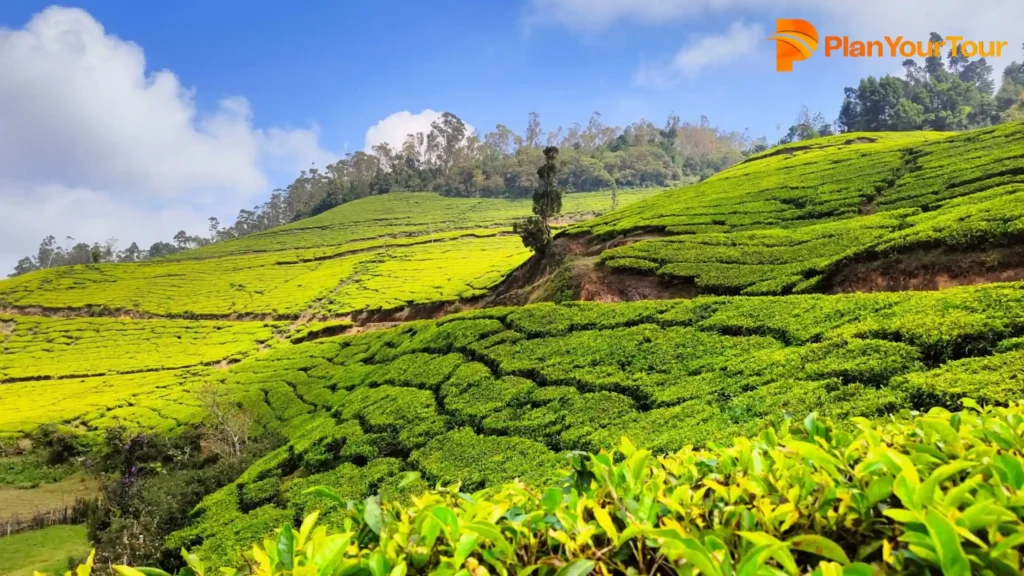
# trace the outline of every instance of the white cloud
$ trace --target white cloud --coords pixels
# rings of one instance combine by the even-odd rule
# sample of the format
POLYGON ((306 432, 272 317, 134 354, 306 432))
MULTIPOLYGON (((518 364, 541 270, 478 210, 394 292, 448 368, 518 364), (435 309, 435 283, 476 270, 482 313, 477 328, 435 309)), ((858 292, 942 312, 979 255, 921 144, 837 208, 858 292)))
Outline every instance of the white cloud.
POLYGON ((734 22, 724 34, 700 36, 682 47, 668 63, 643 64, 637 72, 636 83, 643 85, 662 85, 670 83, 679 77, 695 78, 705 68, 734 62, 754 53, 766 37, 763 27, 757 24, 748 25, 743 22, 734 22))
POLYGON ((205 218, 197 214, 230 215, 269 190, 267 174, 274 169, 292 172, 313 162, 325 163, 331 156, 318 146, 316 129, 255 128, 251 109, 245 97, 225 97, 211 113, 199 113, 194 102, 195 89, 184 87, 174 73, 166 69, 147 74, 143 48, 108 33, 91 15, 80 9, 51 7, 34 16, 23 29, 0 29, 0 183, 0 205, 4 207, 0 272, 10 269, 13 256, 31 253, 45 233, 97 242, 110 234, 126 240, 151 241, 183 228, 192 233, 203 231, 205 218))
MULTIPOLYGON (((420 132, 429 133, 431 129, 431 123, 440 119, 442 112, 438 112, 431 109, 426 109, 415 115, 408 110, 396 112, 381 120, 367 130, 365 137, 364 151, 370 152, 373 146, 386 142, 396 149, 401 148, 409 134, 415 134, 420 132)), ((466 122, 466 130, 467 136, 475 131, 473 126, 466 122)))
POLYGON ((112 194, 85 188, 72 188, 61 185, 44 185, 25 188, 9 182, 3 182, 3 224, 0 228, 0 263, 5 267, 0 272, 0 278, 9 273, 15 262, 23 256, 35 254, 39 241, 47 235, 54 235, 61 246, 66 245, 65 236, 72 236, 76 242, 102 242, 111 237, 120 238, 120 248, 125 248, 133 241, 144 249, 157 241, 168 241, 180 229, 197 232, 206 230, 208 214, 184 204, 173 204, 160 207, 149 207, 126 202, 112 194))
POLYGON ((778 17, 803 18, 815 24, 822 35, 850 35, 873 39, 888 35, 902 35, 906 38, 926 39, 929 32, 936 31, 946 35, 959 35, 978 40, 1009 40, 1009 53, 998 59, 989 59, 998 72, 1012 59, 1020 60, 1020 47, 1024 39, 1024 29, 1018 24, 1024 20, 1024 3, 1019 0, 988 0, 977 6, 968 6, 959 0, 867 0, 845 1, 797 0, 532 0, 532 8, 528 18, 531 24, 559 24, 575 30, 595 32, 621 21, 651 24, 673 23, 707 14, 743 11, 746 16, 754 12, 762 14, 766 23, 778 17))
POLYGON ((407 110, 396 112, 381 120, 366 130, 364 150, 369 153, 373 146, 386 142, 393 148, 400 148, 405 141, 408 134, 414 134, 419 132, 428 133, 431 129, 430 124, 439 119, 442 113, 428 108, 419 113, 414 114, 407 110))

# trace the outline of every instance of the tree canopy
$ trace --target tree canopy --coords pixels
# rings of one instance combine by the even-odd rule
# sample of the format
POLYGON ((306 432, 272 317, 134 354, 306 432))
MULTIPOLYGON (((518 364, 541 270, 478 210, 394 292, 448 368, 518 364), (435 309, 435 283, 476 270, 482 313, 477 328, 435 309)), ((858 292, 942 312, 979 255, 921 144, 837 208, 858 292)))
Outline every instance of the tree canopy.
MULTIPOLYGON (((1012 62, 1004 69, 999 87, 996 91, 992 66, 983 58, 968 59, 961 54, 949 51, 944 62, 941 56, 928 56, 923 63, 913 59, 903 61, 904 79, 889 75, 879 78, 871 76, 861 80, 857 87, 847 87, 837 121, 840 131, 898 131, 919 130, 960 131, 1021 119, 1021 99, 1024 94, 1024 63, 1012 62)), ((941 35, 932 32, 931 41, 942 41, 941 35)))
POLYGON ((158 241, 145 250, 134 243, 120 252, 115 242, 59 246, 54 236, 44 238, 37 255, 22 257, 11 276, 56 266, 105 262, 135 262, 259 232, 324 212, 351 200, 392 191, 436 191, 447 196, 527 198, 540 186, 538 170, 545 162, 544 147, 559 147, 556 187, 569 193, 613 188, 660 186, 705 178, 740 161, 760 145, 743 133, 726 131, 713 127, 704 115, 697 123, 683 122, 678 115, 670 115, 662 127, 644 119, 624 127, 606 125, 595 111, 584 126, 578 123, 546 132, 537 113, 530 113, 522 135, 499 123, 493 131, 479 135, 454 113, 444 112, 427 133, 409 134, 398 149, 387 142, 373 146, 370 152, 356 151, 322 168, 314 166, 301 172, 287 187, 274 190, 264 203, 239 211, 234 223, 224 227, 216 216, 209 218, 209 236, 191 236, 180 230, 170 242, 158 241))

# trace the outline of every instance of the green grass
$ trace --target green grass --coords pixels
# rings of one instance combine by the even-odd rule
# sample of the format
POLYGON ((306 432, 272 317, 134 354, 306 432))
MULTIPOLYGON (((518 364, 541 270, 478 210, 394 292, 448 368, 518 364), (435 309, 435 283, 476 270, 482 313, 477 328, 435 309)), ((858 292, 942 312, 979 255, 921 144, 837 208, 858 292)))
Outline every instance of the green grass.
MULTIPOLYGON (((178 254, 172 258, 136 264, 112 264, 66 267, 39 271, 0 282, 0 305, 57 310, 102 309, 186 318, 255 315, 296 318, 306 311, 328 314, 346 314, 353 311, 392 308, 417 303, 448 302, 484 294, 530 255, 510 229, 511 222, 531 213, 529 200, 471 199, 446 198, 430 193, 397 193, 361 199, 309 219, 241 239, 178 254)), ((610 191, 567 195, 563 215, 577 217, 611 209, 610 191)), ((620 191, 620 206, 654 195, 654 190, 620 191)))
POLYGON ((642 447, 662 451, 727 442, 737 435, 751 435, 789 414, 818 413, 844 423, 855 417, 875 418, 936 405, 953 406, 966 395, 988 404, 1018 400, 1024 391, 1024 355, 1018 346, 1024 331, 1024 284, 1004 284, 930 292, 770 297, 718 297, 618 304, 570 303, 476 310, 435 321, 412 322, 393 329, 277 347, 212 376, 265 424, 291 438, 290 444, 258 462, 233 485, 208 498, 198 509, 193 525, 171 538, 170 546, 191 545, 216 562, 227 562, 276 523, 293 519, 313 510, 302 489, 319 483, 333 486, 353 498, 396 487, 407 470, 419 471, 425 484, 460 482, 467 491, 520 477, 539 483, 550 479, 567 451, 613 447, 624 434, 642 447))
POLYGON ((924 133, 846 134, 775 148, 694 186, 673 190, 568 229, 568 233, 609 237, 641 231, 657 231, 667 235, 604 251, 600 259, 608 268, 657 275, 670 281, 694 283, 700 292, 715 294, 781 294, 817 291, 823 287, 821 280, 851 262, 926 249, 980 250, 1011 245, 1024 238, 1024 124, 1011 124, 960 134, 924 133))
POLYGON ((53 466, 47 465, 43 453, 29 453, 20 455, 0 456, 0 490, 10 487, 17 488, 31 488, 39 485, 58 482, 75 473, 75 468, 72 462, 53 466))
POLYGON ((84 526, 73 526, 59 525, 40 530, 17 534, 0 538, 0 573, 4 576, 31 576, 35 570, 44 573, 62 574, 68 570, 68 558, 71 557, 78 561, 84 560, 89 554, 90 546, 86 538, 86 530, 84 526))

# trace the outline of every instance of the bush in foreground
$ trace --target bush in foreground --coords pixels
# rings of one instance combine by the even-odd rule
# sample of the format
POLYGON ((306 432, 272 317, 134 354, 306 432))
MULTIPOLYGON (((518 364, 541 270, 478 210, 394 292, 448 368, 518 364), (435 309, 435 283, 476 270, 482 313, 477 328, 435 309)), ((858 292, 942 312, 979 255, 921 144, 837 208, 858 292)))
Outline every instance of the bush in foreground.
MULTIPOLYGON (((876 424, 857 418, 844 430, 810 416, 800 424, 770 428, 754 438, 739 438, 731 448, 687 449, 659 458, 623 439, 618 450, 571 455, 572 471, 560 486, 535 490, 519 482, 470 495, 453 488, 433 490, 409 501, 381 503, 376 497, 348 505, 348 516, 333 529, 315 527, 317 513, 307 517, 298 531, 286 526, 247 555, 253 574, 281 574, 403 576, 408 573, 584 576, 588 573, 745 575, 766 574, 1019 574, 1024 533, 1024 402, 1001 408, 981 408, 968 399, 962 412, 953 413, 937 408, 912 420, 876 424)), ((192 571, 202 576, 204 569, 197 557, 185 555, 192 571)), ((340 501, 329 488, 313 488, 311 492, 340 501)), ((120 567, 122 576, 139 576, 139 572, 120 567)))

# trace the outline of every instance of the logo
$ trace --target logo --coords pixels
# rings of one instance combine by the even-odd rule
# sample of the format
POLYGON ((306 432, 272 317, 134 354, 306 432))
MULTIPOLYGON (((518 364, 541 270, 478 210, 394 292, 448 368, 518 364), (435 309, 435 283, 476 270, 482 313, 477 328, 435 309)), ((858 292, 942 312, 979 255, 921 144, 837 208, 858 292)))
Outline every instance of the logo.
MULTIPOLYGON (((967 58, 980 57, 1001 57, 1003 49, 1007 47, 1009 41, 995 41, 969 40, 962 36, 947 36, 943 38, 933 33, 929 40, 923 41, 906 40, 903 36, 886 36, 880 40, 868 40, 852 39, 848 36, 824 36, 824 56, 829 59, 835 55, 845 58, 886 57, 896 58, 931 57, 942 57, 944 46, 949 45, 951 53, 967 58)), ((780 72, 793 72, 793 62, 809 59, 819 46, 819 36, 815 27, 803 19, 777 19, 776 34, 768 39, 776 41, 776 69, 780 72)))
POLYGON ((808 59, 817 49, 819 40, 818 33, 814 26, 802 19, 777 19, 776 34, 768 39, 776 41, 776 69, 780 72, 792 72, 794 61, 808 59))

